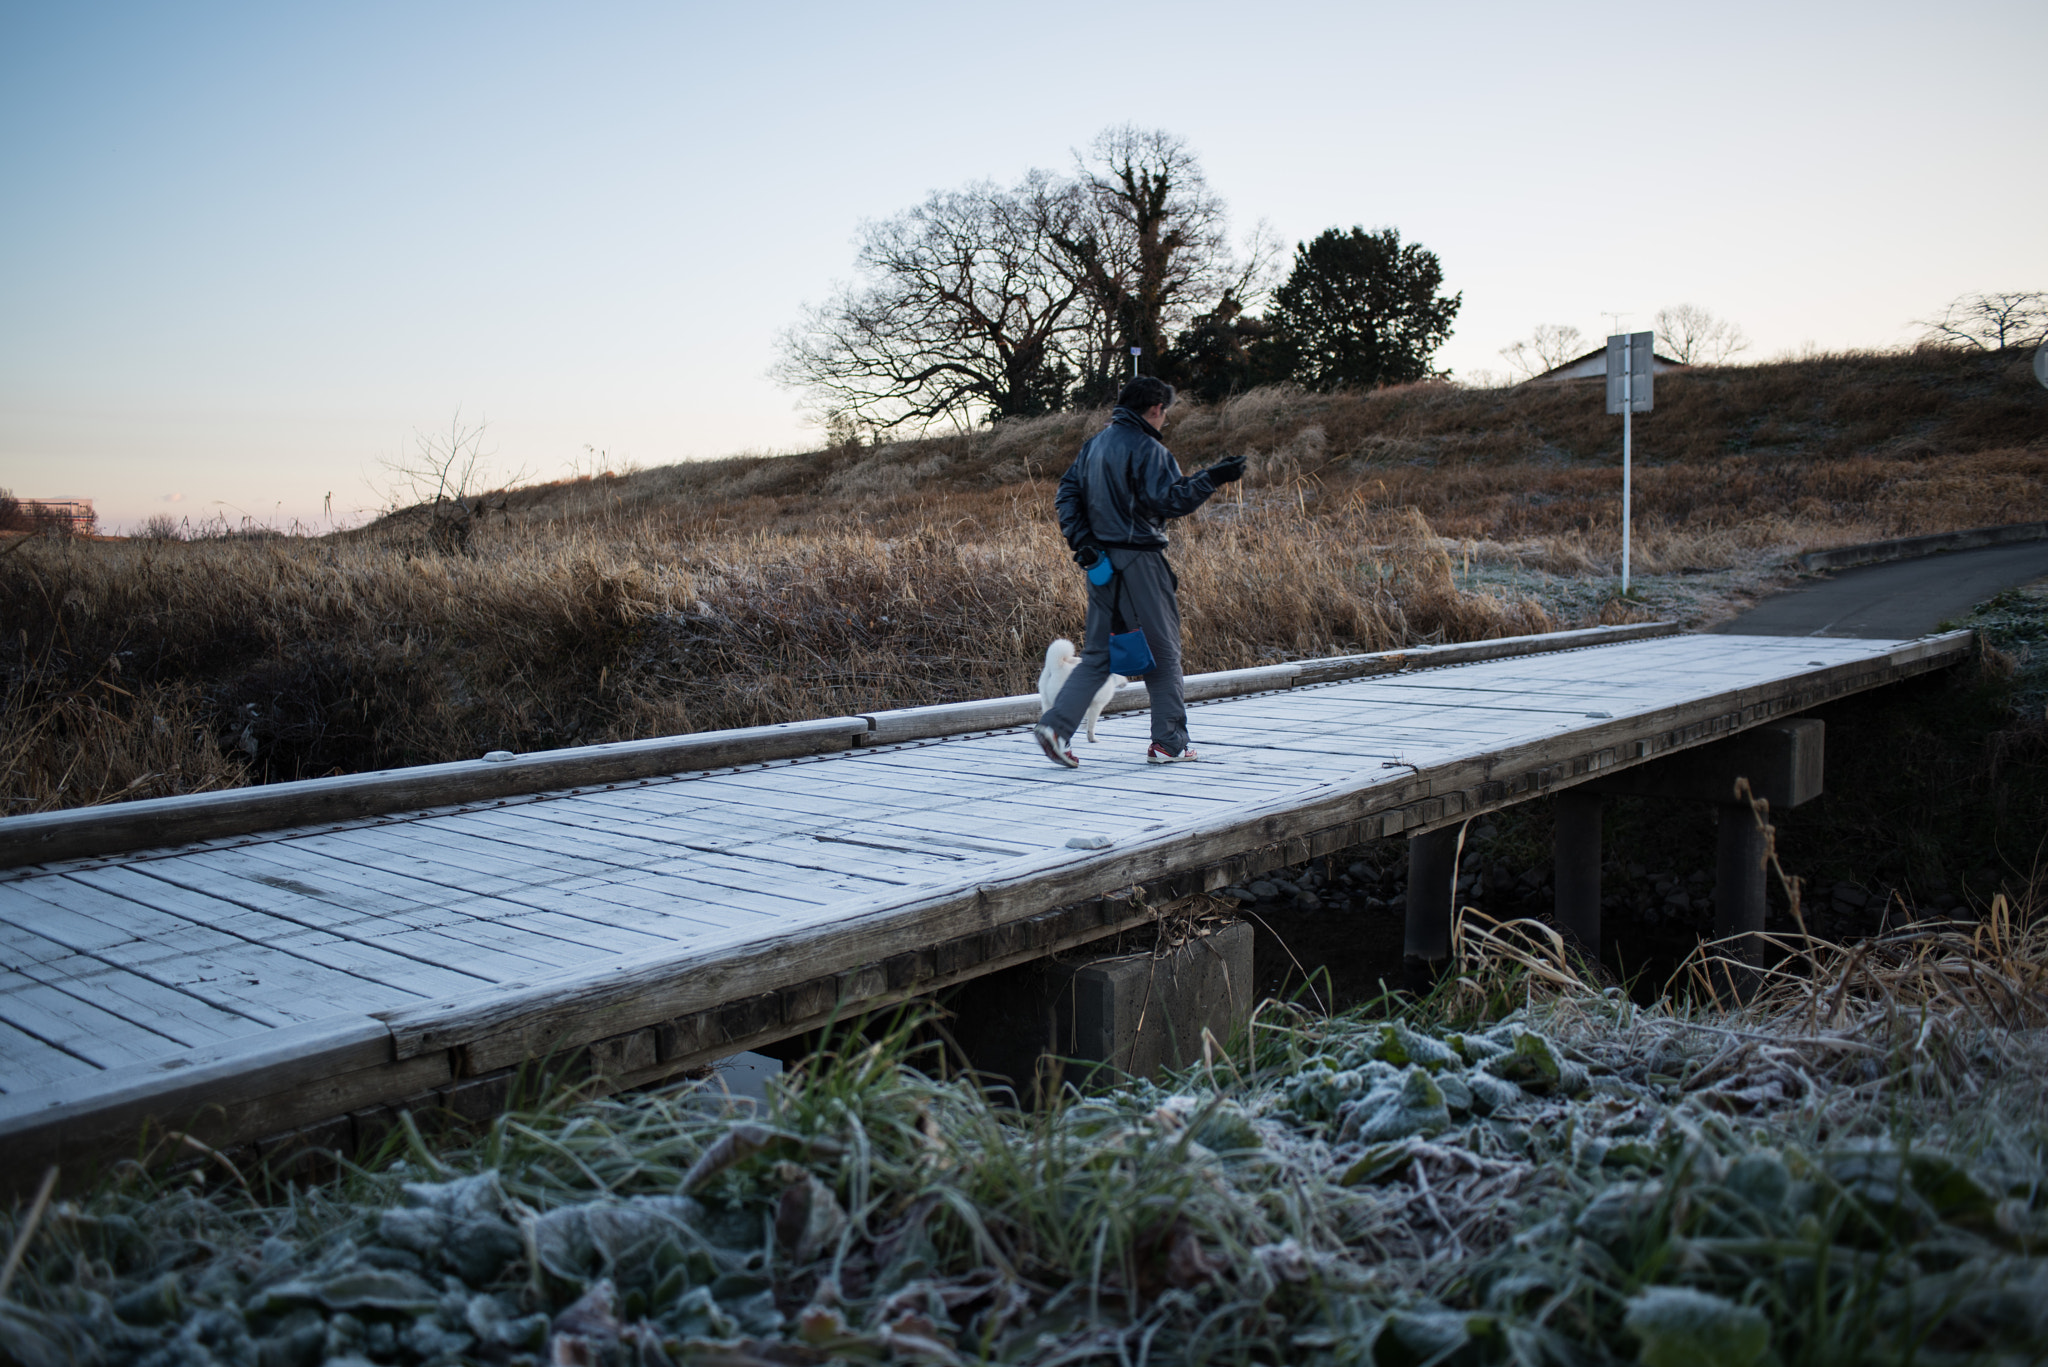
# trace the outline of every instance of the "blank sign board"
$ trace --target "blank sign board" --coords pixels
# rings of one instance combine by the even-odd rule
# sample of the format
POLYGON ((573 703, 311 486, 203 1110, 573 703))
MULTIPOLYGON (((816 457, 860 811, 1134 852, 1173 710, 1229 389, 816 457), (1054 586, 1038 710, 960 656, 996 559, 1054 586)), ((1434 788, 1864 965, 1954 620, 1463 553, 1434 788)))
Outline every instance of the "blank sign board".
POLYGON ((1654 332, 1645 331, 1631 334, 1616 334, 1607 339, 1606 368, 1606 411, 1612 415, 1624 412, 1624 368, 1633 372, 1628 410, 1634 412, 1651 411, 1653 386, 1651 364, 1654 347, 1654 332))

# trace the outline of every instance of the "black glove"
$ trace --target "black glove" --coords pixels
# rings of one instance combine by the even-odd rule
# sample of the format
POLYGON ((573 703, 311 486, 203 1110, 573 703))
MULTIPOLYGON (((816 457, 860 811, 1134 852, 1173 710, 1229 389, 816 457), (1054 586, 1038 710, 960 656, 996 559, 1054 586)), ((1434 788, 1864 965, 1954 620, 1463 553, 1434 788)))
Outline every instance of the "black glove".
POLYGON ((1221 485, 1237 481, 1243 477, 1245 471, 1246 459, 1242 454, 1229 457, 1203 472, 1210 476, 1214 485, 1221 485))
POLYGON ((1074 547, 1072 557, 1079 568, 1086 571, 1095 565, 1103 553, 1102 547, 1092 539, 1083 541, 1074 547))

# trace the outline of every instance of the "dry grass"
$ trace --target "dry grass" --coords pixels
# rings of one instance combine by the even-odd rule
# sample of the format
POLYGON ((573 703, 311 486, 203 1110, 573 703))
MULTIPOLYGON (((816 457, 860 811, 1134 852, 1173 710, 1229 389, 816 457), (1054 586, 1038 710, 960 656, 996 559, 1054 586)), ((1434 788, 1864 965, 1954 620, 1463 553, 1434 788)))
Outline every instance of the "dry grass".
MULTIPOLYGON (((1656 411, 1637 420, 1634 567, 1650 574, 1728 567, 1760 556, 2048 516, 2047 401, 2021 352, 1977 354, 1931 349, 1684 371, 1659 378, 1656 411)), ((1478 561, 1505 561, 1556 574, 1619 573, 1620 423, 1604 414, 1597 385, 1529 386, 1493 391, 1426 383, 1362 393, 1309 394, 1283 387, 1261 389, 1217 405, 1177 406, 1167 440, 1189 470, 1239 452, 1252 458, 1247 483, 1257 497, 1286 497, 1315 512, 1363 499, 1381 508, 1412 507, 1478 561)), ((953 517, 984 521, 1020 496, 1040 502, 1103 415, 1065 412, 937 438, 780 457, 750 456, 515 492, 508 511, 514 525, 572 525, 655 514, 693 532, 865 526, 891 537, 926 521, 932 500, 944 497, 953 517)))
MULTIPOLYGON (((1102 415, 1072 412, 924 441, 699 463, 506 492, 461 555, 435 550, 414 516, 322 539, 18 543, 0 558, 0 677, 10 702, 0 732, 9 779, 0 813, 626 738, 1028 691, 1046 640, 1079 634, 1082 593, 1049 516, 1051 486, 1102 415)), ((1646 615, 1606 590, 1576 596, 1565 621, 1513 588, 1472 592, 1475 566, 1599 581, 1619 570, 1617 427, 1584 386, 1481 390, 1424 384, 1363 394, 1309 395, 1278 388, 1178 411, 1168 438, 1189 469, 1236 451, 1251 456, 1251 475, 1175 532, 1191 671, 1439 639, 1473 639, 1646 615)), ((1754 581, 1808 547, 2048 515, 2048 449, 2039 442, 2045 405, 2021 357, 1920 352, 1690 372, 1660 379, 1657 411, 1641 421, 1633 566, 1643 576, 1740 567, 1754 581)))
MULTIPOLYGON (((493 748, 528 750, 1028 691, 1048 639, 1080 634, 1080 578, 1035 500, 927 501, 923 520, 890 536, 871 529, 718 532, 658 514, 553 530, 515 526, 488 531, 477 556, 422 555, 366 536, 316 542, 38 543, 0 562, 0 601, 24 628, 8 646, 11 704, 0 741, 9 760, 8 812, 212 787, 241 776, 274 780, 473 756, 493 748), (194 715, 208 719, 206 743, 192 744, 194 715)), ((1300 655, 1542 631, 1552 624, 1535 604, 1458 589, 1448 557, 1420 517, 1353 504, 1313 515, 1291 500, 1224 506, 1195 521, 1174 554, 1184 587, 1186 655, 1192 670, 1229 668, 1300 655)))

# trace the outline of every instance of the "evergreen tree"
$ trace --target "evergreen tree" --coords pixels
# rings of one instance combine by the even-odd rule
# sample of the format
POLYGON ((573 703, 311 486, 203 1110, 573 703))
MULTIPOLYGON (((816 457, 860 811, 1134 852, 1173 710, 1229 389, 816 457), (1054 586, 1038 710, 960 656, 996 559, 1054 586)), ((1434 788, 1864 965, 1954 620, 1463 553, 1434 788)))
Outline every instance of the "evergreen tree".
POLYGON ((1328 390, 1344 386, 1369 387, 1420 380, 1431 374, 1431 358, 1449 335, 1463 295, 1441 295, 1442 268, 1435 254, 1415 243, 1403 245, 1397 229, 1385 228, 1372 233, 1356 226, 1347 232, 1333 228, 1297 248, 1290 278, 1275 291, 1268 319, 1276 331, 1268 347, 1273 368, 1311 389, 1328 390))
POLYGON ((1233 291, 1227 291, 1214 309, 1198 316, 1175 339, 1171 348, 1161 358, 1155 373, 1204 402, 1213 403, 1272 380, 1287 378, 1284 373, 1269 373, 1261 353, 1270 351, 1271 325, 1264 319, 1247 313, 1233 291))

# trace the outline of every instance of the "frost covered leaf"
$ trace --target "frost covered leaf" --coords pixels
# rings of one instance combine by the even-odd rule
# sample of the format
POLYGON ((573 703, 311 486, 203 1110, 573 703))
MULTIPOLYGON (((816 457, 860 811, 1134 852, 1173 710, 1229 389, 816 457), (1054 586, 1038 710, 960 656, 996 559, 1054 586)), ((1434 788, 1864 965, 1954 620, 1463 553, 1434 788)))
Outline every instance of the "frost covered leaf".
POLYGON ((1339 1070, 1324 1066, 1312 1066, 1302 1071, 1289 1083, 1285 1096, 1288 1107, 1297 1116, 1307 1122, 1326 1122, 1340 1118, 1346 1104, 1375 1090, 1378 1085, 1397 1079, 1398 1072, 1385 1063, 1374 1061, 1363 1067, 1339 1070))
POLYGON ((1423 1067, 1411 1067, 1403 1078, 1398 1091, 1388 1088, 1378 1089, 1350 1110, 1340 1134, 1340 1141, 1356 1140, 1368 1144, 1403 1138, 1415 1134, 1438 1134, 1450 1126, 1451 1118, 1443 1093, 1423 1067))
POLYGON ((1533 1032, 1517 1032, 1512 1050, 1489 1059, 1483 1066, 1488 1073, 1540 1095, 1574 1096, 1586 1089, 1588 1076, 1583 1066, 1563 1058, 1549 1040, 1533 1032))
POLYGON ((114 1301, 113 1310, 118 1318, 130 1324, 153 1325, 181 1320, 186 1312, 180 1281, 175 1273, 167 1273, 141 1287, 122 1295, 114 1301))
POLYGON ((808 1264, 837 1239, 849 1222, 832 1189, 808 1172, 803 1172, 783 1190, 778 1201, 775 1222, 777 1240, 797 1265, 808 1264))
POLYGON ((1616 1182, 1599 1192, 1574 1221, 1574 1227, 1580 1232, 1604 1244, 1612 1244, 1623 1239, 1654 1214, 1665 1199, 1666 1190, 1662 1181, 1616 1182))
POLYGON ((1478 1065, 1491 1058, 1510 1052, 1510 1046, 1486 1035, 1452 1033, 1444 1037, 1445 1044, 1457 1052, 1468 1065, 1478 1065))
POLYGON ((1464 1363, 1476 1340, 1495 1338, 1497 1327, 1491 1316, 1440 1311, 1423 1313, 1396 1311, 1388 1313, 1370 1342, 1371 1361, 1378 1367, 1423 1367, 1427 1364, 1464 1363))
POLYGON ((304 1280, 285 1283, 268 1290, 254 1308, 267 1313, 277 1313, 296 1303, 317 1303, 331 1310, 421 1314, 433 1311, 439 1304, 439 1293, 421 1278, 405 1272, 358 1268, 320 1281, 304 1280))
POLYGON ((1460 1076, 1471 1098, 1471 1109, 1481 1116, 1493 1115, 1516 1105, 1524 1100, 1524 1094, 1516 1084, 1482 1071, 1475 1070, 1460 1076))
POLYGON ((408 1183, 401 1188, 402 1206, 383 1213, 378 1232, 386 1244, 420 1255, 431 1269, 443 1265, 474 1286, 492 1281, 506 1265, 521 1257, 525 1249, 518 1233, 505 1216, 505 1198, 496 1171, 488 1171, 476 1176, 443 1183, 408 1183))
POLYGON ((1407 1165, 1412 1155, 1411 1146, 1403 1141, 1371 1145, 1338 1179, 1339 1185, 1349 1187, 1375 1182, 1398 1175, 1407 1165))
POLYGON ((697 1246, 691 1230, 704 1209, 690 1197, 640 1196, 618 1204, 590 1203, 561 1207, 535 1218, 531 1230, 536 1259, 552 1275, 575 1283, 606 1275, 630 1287, 649 1283, 681 1251, 697 1246))
POLYGON ((1942 1219, 1969 1224, 1992 1219, 1999 1198, 1949 1157, 1923 1149, 1904 1152, 1893 1146, 1873 1147, 1846 1147, 1826 1155, 1825 1162, 1829 1175, 1871 1206, 1908 1212, 1917 1207, 1942 1219))
POLYGON ((1371 1051, 1373 1057, 1397 1067, 1420 1066, 1435 1072, 1460 1061, 1458 1053, 1453 1048, 1398 1021, 1391 1021, 1380 1025, 1379 1039, 1371 1051))
POLYGON ((1191 1136, 1193 1141, 1215 1152, 1228 1153, 1254 1150, 1263 1147, 1263 1138, 1249 1115, 1239 1106, 1225 1104, 1216 1106, 1207 1117, 1194 1127, 1191 1136))
POLYGON ((1656 1287, 1630 1300, 1623 1325, 1640 1340, 1638 1359, 1645 1367, 1750 1367, 1762 1357, 1769 1345, 1769 1325, 1762 1312, 1707 1293, 1680 1287, 1656 1287))
MULTIPOLYGON (((1775 1152, 1760 1150, 1742 1156, 1731 1165, 1723 1184, 1759 1210, 1778 1211, 1788 1199, 1792 1185, 1791 1175, 1782 1158, 1775 1152)), ((1643 1166, 1649 1166, 1648 1160, 1641 1160, 1643 1166)))

